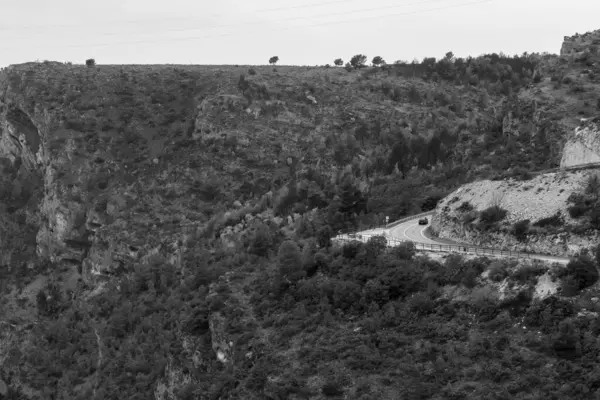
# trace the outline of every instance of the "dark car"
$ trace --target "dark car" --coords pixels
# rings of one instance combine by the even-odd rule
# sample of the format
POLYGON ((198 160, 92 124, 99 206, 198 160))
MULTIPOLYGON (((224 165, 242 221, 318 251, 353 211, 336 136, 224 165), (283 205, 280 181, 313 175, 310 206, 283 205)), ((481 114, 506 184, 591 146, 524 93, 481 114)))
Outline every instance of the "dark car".
POLYGON ((428 223, 428 219, 426 218, 421 218, 421 220, 420 218, 418 222, 419 224, 420 225, 427 225, 428 223))

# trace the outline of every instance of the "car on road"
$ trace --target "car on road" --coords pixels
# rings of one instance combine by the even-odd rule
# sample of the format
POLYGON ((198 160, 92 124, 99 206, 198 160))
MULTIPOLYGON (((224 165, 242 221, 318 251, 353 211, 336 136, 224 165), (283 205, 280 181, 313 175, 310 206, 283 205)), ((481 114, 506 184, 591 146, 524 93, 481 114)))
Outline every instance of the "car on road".
POLYGON ((427 225, 428 223, 428 219, 426 218, 421 218, 421 220, 420 218, 418 222, 419 224, 420 225, 427 225))

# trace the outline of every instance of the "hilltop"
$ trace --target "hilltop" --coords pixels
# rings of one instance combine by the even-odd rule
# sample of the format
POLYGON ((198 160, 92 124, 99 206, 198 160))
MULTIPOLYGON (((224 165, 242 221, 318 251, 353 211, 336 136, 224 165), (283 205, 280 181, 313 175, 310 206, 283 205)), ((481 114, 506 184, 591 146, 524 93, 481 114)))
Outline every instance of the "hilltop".
POLYGON ((593 257, 584 256, 568 267, 450 256, 441 262, 416 255, 410 245, 386 251, 377 238, 365 245, 332 246, 330 238, 337 230, 362 228, 437 207, 439 201, 462 185, 530 179, 531 172, 560 166, 568 140, 582 118, 594 117, 599 73, 594 33, 566 41, 561 55, 532 54, 510 57, 495 53, 467 59, 455 58, 451 52, 439 59, 361 68, 271 66, 79 65, 48 62, 13 65, 0 72, 0 325, 0 398, 262 399, 347 397, 352 398, 459 398, 560 396, 581 399, 598 390, 596 356, 597 271, 593 257), (560 285, 576 295, 568 298, 556 292, 560 285), (560 373, 544 366, 559 365, 560 373))

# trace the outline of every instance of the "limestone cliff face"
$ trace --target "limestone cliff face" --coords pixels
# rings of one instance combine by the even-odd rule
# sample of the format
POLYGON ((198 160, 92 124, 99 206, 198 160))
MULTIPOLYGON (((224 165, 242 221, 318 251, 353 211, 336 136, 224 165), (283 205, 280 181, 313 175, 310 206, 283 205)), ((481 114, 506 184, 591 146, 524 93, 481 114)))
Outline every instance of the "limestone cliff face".
POLYGON ((600 46, 600 30, 595 30, 581 35, 577 34, 573 36, 565 36, 560 52, 560 56, 575 54, 584 51, 589 50, 590 45, 600 46))
POLYGON ((600 163, 600 117, 589 119, 583 119, 581 124, 568 139, 564 147, 560 165, 562 167, 568 167, 581 164, 592 163, 600 163))

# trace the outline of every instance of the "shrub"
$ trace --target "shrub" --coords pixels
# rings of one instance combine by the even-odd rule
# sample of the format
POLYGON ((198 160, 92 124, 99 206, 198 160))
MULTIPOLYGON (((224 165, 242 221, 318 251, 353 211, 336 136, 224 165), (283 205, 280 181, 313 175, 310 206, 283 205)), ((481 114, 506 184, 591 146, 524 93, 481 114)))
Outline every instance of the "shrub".
POLYGON ((600 207, 596 207, 591 211, 590 216, 590 222, 592 226, 593 227, 598 230, 600 229, 600 207))
POLYGON ((464 224, 468 224, 472 222, 477 218, 479 214, 478 213, 474 211, 471 211, 464 214, 463 215, 461 219, 464 224))
POLYGON ((472 211, 474 208, 472 204, 468 201, 464 201, 456 210, 463 213, 472 211))
POLYGON ((334 60, 334 64, 337 66, 339 66, 343 65, 343 60, 340 58, 334 60))
POLYGON ((506 267, 503 262, 498 261, 494 261, 490 266, 488 275, 489 279, 495 282, 499 282, 506 278, 508 276, 508 272, 506 267))
POLYGON ((352 242, 344 244, 343 248, 342 249, 342 254, 344 258, 353 259, 354 259, 363 247, 363 243, 358 241, 352 241, 352 242))
POLYGON ((56 314, 60 309, 62 305, 62 293, 58 285, 52 283, 48 283, 45 288, 39 291, 36 296, 37 309, 40 314, 48 316, 56 314))
POLYGON ((555 226, 563 226, 564 224, 564 219, 560 211, 557 212, 557 213, 550 217, 543 218, 539 220, 532 225, 540 227, 555 226))
POLYGON ((333 234, 331 227, 328 225, 321 227, 317 233, 317 241, 318 245, 322 248, 324 247, 328 249, 331 247, 331 237, 333 234))
POLYGON ((531 265, 526 265, 519 268, 514 271, 511 276, 514 280, 522 284, 528 283, 539 276, 542 275, 548 271, 548 267, 543 265, 537 264, 531 265))
POLYGON ((504 209, 497 205, 494 205, 482 211, 480 215, 480 219, 483 223, 488 224, 492 224, 500 221, 505 218, 507 214, 507 210, 504 209))
POLYGON ((279 269, 281 277, 286 278, 291 282, 295 282, 301 279, 305 276, 305 272, 303 268, 302 256, 297 244, 293 241, 287 240, 280 245, 278 252, 278 259, 279 269))
POLYGON ((343 389, 338 383, 334 382, 327 382, 322 388, 321 390, 323 394, 327 397, 341 396, 345 393, 343 389))
POLYGON ((529 231, 530 220, 526 219, 515 223, 513 227, 513 233, 516 238, 520 241, 524 241, 526 238, 529 231))
POLYGON ((270 231, 266 225, 262 224, 257 228, 250 242, 249 252, 256 255, 261 256, 267 256, 269 250, 273 245, 273 239, 270 231))
POLYGON ((251 75, 256 75, 256 70, 254 68, 250 68, 248 71, 248 74, 251 75))
POLYGON ((92 67, 96 65, 95 59, 87 59, 86 62, 86 66, 88 67, 92 67))
POLYGON ((391 253, 396 257, 401 260, 411 260, 416 253, 416 245, 412 242, 404 242, 392 248, 391 253))
POLYGON ((579 290, 583 289, 592 285, 598 281, 600 275, 596 266, 592 258, 586 255, 582 255, 570 260, 565 271, 567 277, 572 276, 579 290))
POLYGON ((569 207, 568 209, 569 215, 573 218, 578 218, 585 214, 589 207, 584 204, 579 203, 569 207))
POLYGON ((365 250, 366 248, 367 253, 371 259, 374 259, 384 252, 387 247, 387 240, 383 235, 378 235, 370 238, 365 245, 365 250))

